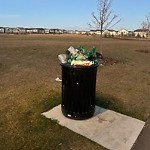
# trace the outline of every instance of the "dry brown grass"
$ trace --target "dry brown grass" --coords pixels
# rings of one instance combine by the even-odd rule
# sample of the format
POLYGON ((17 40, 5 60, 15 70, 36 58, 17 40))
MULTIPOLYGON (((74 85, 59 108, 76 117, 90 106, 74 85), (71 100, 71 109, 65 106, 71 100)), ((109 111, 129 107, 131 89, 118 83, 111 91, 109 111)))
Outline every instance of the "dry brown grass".
MULTIPOLYGON (((0 35, 0 130, 1 134, 0 141, 1 144, 0 149, 70 149, 77 150, 82 149, 103 149, 103 148, 92 142, 60 126, 54 122, 41 117, 41 112, 45 111, 60 103, 61 88, 61 84, 55 81, 56 76, 61 77, 61 70, 57 56, 59 53, 64 53, 69 46, 76 46, 83 45, 88 49, 95 45, 99 51, 100 46, 98 37, 85 36, 75 35, 77 36, 67 35, 0 35)), ((144 41, 136 41, 112 39, 104 39, 103 55, 120 61, 117 64, 104 66, 98 68, 97 79, 97 103, 107 108, 113 109, 122 113, 144 120, 147 118, 150 113, 150 53, 139 53, 135 50, 140 50, 146 47, 150 48, 150 41, 146 42, 146 46, 144 41)))

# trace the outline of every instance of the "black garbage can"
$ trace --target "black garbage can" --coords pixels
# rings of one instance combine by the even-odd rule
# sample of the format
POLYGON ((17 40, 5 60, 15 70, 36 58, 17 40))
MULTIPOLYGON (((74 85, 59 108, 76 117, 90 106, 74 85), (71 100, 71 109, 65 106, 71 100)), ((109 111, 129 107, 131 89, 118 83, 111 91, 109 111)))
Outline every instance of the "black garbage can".
POLYGON ((72 66, 68 64, 61 64, 62 70, 62 98, 61 107, 63 115, 69 118, 80 120, 85 119, 92 117, 95 111, 95 103, 96 83, 96 79, 97 69, 98 65, 84 66, 72 66))

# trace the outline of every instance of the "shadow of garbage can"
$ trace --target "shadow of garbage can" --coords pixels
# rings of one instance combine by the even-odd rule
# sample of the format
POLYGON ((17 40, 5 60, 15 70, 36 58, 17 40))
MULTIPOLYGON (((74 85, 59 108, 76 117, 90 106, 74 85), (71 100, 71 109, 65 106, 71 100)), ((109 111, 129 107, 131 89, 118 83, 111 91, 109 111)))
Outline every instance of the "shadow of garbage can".
POLYGON ((93 115, 95 111, 95 105, 96 85, 96 79, 97 69, 98 65, 84 66, 73 66, 69 64, 65 63, 67 64, 61 64, 62 70, 62 97, 61 108, 63 115, 69 118, 79 120, 87 119, 93 116, 93 115))

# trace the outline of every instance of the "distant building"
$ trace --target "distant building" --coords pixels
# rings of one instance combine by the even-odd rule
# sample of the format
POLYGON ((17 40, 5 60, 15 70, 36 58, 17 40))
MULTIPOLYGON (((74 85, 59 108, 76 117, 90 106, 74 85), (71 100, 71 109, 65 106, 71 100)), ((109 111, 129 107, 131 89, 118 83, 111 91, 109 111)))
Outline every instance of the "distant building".
POLYGON ((27 34, 32 34, 33 32, 33 28, 25 28, 27 34))
POLYGON ((45 29, 43 28, 36 28, 38 32, 38 34, 44 34, 45 33, 45 29))
POLYGON ((101 35, 101 30, 90 30, 89 33, 91 35, 101 35))
MULTIPOLYGON (((15 34, 74 34, 91 35, 101 35, 101 30, 93 30, 87 31, 71 30, 67 30, 56 28, 51 29, 43 28, 30 28, 18 27, 14 28, 10 27, 0 27, 0 33, 15 34)), ((107 30, 103 30, 102 33, 103 37, 110 37, 117 36, 121 37, 122 36, 135 37, 139 37, 144 38, 150 36, 150 31, 147 29, 138 29, 133 31, 129 31, 125 29, 122 29, 118 31, 116 31, 112 29, 105 29, 107 30)))
POLYGON ((118 31, 118 35, 123 36, 127 36, 129 32, 127 31, 129 30, 124 29, 122 29, 118 31))
POLYGON ((80 31, 80 34, 85 35, 87 34, 87 31, 80 31))
POLYGON ((13 35, 14 34, 18 34, 19 33, 19 29, 17 28, 11 28, 12 30, 13 35))
POLYGON ((80 31, 76 30, 75 29, 75 34, 80 34, 80 31))
POLYGON ((0 27, 0 33, 5 33, 5 28, 4 27, 0 27))
POLYGON ((34 34, 38 34, 38 29, 36 28, 32 28, 32 33, 34 34))
MULTIPOLYGON (((101 30, 96 30, 95 34, 97 35, 101 35, 101 30)), ((103 32, 103 31, 102 30, 102 32, 103 32)))
POLYGON ((73 30, 68 30, 67 33, 70 34, 75 34, 75 31, 73 30))
POLYGON ((134 31, 128 31, 128 36, 131 37, 135 37, 135 35, 134 31))
POLYGON ((12 28, 8 27, 5 27, 5 33, 9 33, 8 34, 12 33, 12 28))
POLYGON ((143 38, 148 37, 149 30, 147 29, 136 29, 138 30, 134 30, 135 37, 145 37, 143 38))
POLYGON ((18 27, 16 28, 19 34, 25 34, 26 33, 26 29, 22 27, 18 27))
POLYGON ((54 29, 50 29, 50 33, 53 34, 63 34, 63 30, 61 29, 56 29, 58 28, 54 29))
POLYGON ((48 29, 44 29, 45 31, 44 30, 45 34, 49 34, 50 32, 50 30, 48 29))
POLYGON ((118 34, 117 31, 110 29, 103 31, 103 35, 107 37, 108 35, 108 37, 111 36, 116 36, 118 34))
POLYGON ((87 33, 89 33, 89 35, 94 35, 95 34, 95 30, 91 30, 87 33))

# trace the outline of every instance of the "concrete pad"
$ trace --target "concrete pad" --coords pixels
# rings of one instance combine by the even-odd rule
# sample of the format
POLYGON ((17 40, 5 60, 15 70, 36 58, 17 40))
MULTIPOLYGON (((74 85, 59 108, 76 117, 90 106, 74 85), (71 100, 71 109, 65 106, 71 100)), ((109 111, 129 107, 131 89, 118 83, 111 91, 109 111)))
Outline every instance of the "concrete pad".
POLYGON ((73 131, 86 137, 108 149, 113 150, 130 150, 141 131, 144 126, 145 122, 141 121, 137 119, 126 116, 119 113, 96 106, 94 115, 92 118, 85 120, 74 120, 67 118, 62 114, 61 109, 61 105, 59 105, 47 112, 41 114, 45 116, 46 117, 52 119, 57 120, 60 125, 64 126, 73 131))

